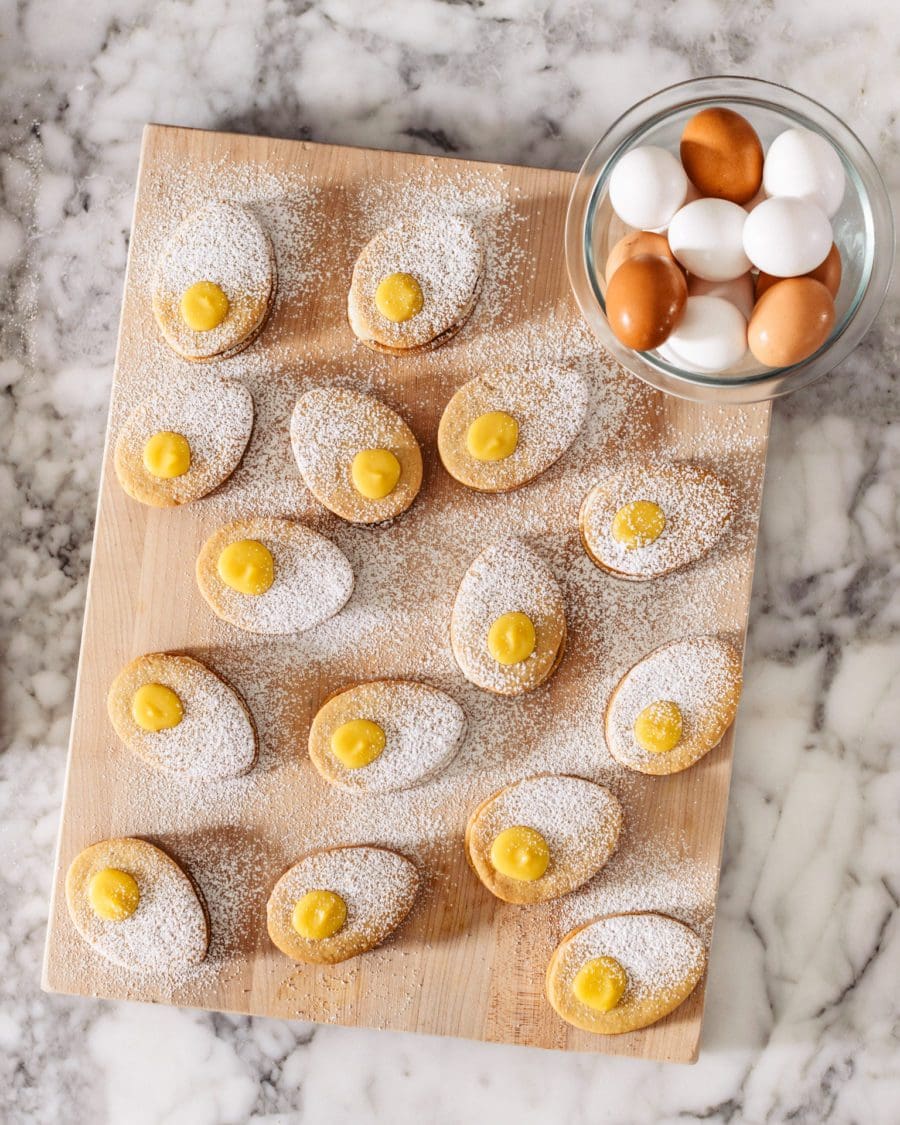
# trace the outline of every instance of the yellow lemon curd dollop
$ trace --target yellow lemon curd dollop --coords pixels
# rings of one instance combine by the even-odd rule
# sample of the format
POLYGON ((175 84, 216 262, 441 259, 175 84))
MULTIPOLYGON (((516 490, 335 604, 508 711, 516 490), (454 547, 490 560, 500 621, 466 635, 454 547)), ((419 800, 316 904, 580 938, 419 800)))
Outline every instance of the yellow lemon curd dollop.
POLYGON ((193 284, 183 293, 180 304, 180 312, 185 323, 194 331, 205 332, 213 330, 225 320, 230 308, 228 297, 219 285, 207 280, 202 280, 193 284))
POLYGON ((534 625, 530 617, 522 612, 510 612, 500 616, 491 625, 488 633, 487 644, 489 652, 493 659, 502 665, 511 665, 525 661, 534 651, 536 643, 536 635, 534 625))
POLYGON ((405 322, 419 313, 423 309, 424 299, 420 284, 415 277, 407 273, 397 272, 384 277, 377 286, 374 299, 377 310, 382 316, 395 323, 405 322))
POLYGON ((387 449, 366 449, 356 453, 351 464, 351 477, 354 488, 365 498, 376 500, 385 498, 395 489, 401 474, 401 465, 395 454, 387 449))
POLYGON ((491 865, 501 874, 515 880, 526 881, 534 881, 542 877, 548 868, 550 857, 550 851, 546 840, 537 830, 526 826, 513 826, 500 832, 491 845, 490 854, 491 865))
POLYGON ((616 959, 608 956, 603 956, 587 961, 579 970, 572 983, 572 991, 577 999, 592 1009, 607 1013, 617 1006, 627 988, 628 980, 626 971, 616 959))
POLYGON ((132 697, 131 711, 134 721, 143 729, 150 732, 156 732, 177 726, 182 720, 184 712, 182 703, 177 693, 169 687, 156 683, 148 683, 141 686, 132 697))
POLYGON ((191 450, 188 440, 181 434, 170 431, 161 431, 152 435, 146 442, 143 449, 143 463, 145 468, 152 476, 162 479, 170 479, 184 475, 189 470, 191 463, 191 450))
POLYGON ((140 892, 137 882, 131 874, 114 868, 105 868, 95 873, 91 878, 88 885, 88 898, 95 915, 103 920, 116 922, 123 921, 134 913, 140 901, 140 892))
POLYGON ((333 936, 345 926, 347 915, 347 905, 343 898, 336 893, 328 890, 315 889, 308 892, 296 903, 292 912, 292 927, 303 938, 319 941, 333 936))
POLYGON ((372 763, 384 750, 386 743, 385 731, 376 723, 366 719, 353 719, 335 729, 331 736, 330 747, 333 754, 344 767, 350 770, 360 769, 372 763))
POLYGON ((226 585, 240 593, 253 596, 261 595, 271 587, 274 580, 274 560, 271 553, 265 545, 255 540, 238 540, 225 547, 219 556, 217 566, 219 576, 226 585))
POLYGON ((635 740, 641 748, 650 753, 659 754, 669 752, 681 741, 683 730, 683 719, 681 710, 676 703, 668 700, 659 700, 650 704, 637 715, 633 729, 635 740))
POLYGON ((502 411, 493 411, 480 416, 471 423, 467 432, 466 443, 469 454, 478 461, 487 462, 499 461, 507 458, 517 449, 519 429, 518 423, 514 417, 502 411))
POLYGON ((626 504, 615 513, 612 525, 612 534, 615 540, 624 545, 627 550, 639 549, 654 542, 662 533, 666 525, 665 515, 659 505, 649 500, 636 500, 626 504))

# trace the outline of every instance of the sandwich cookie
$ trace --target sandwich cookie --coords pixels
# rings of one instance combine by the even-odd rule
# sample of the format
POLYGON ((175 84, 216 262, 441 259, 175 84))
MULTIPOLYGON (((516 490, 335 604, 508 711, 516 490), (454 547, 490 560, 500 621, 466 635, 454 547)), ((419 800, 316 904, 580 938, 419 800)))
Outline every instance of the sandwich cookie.
POLYGON ((116 838, 102 841, 85 849, 72 861, 66 876, 66 897, 69 914, 80 935, 101 956, 125 969, 173 976, 203 962, 209 946, 209 928, 206 910, 190 877, 161 849, 139 838, 116 838))
POLYGON ((415 865, 397 852, 381 847, 355 845, 330 848, 310 853, 287 870, 276 883, 267 904, 267 924, 270 937, 279 950, 295 961, 332 964, 343 961, 374 948, 398 927, 412 909, 419 888, 419 874, 415 865))
POLYGON ((202 361, 229 358, 248 346, 259 333, 274 302, 277 282, 275 259, 271 242, 256 216, 247 208, 231 202, 212 202, 188 217, 178 226, 164 250, 155 274, 152 304, 157 324, 170 347, 185 360, 202 361))
POLYGON ((340 388, 315 388, 302 395, 297 402, 291 419, 290 436, 294 455, 307 487, 322 504, 340 517, 353 523, 370 524, 388 520, 406 510, 416 497, 422 482, 422 459, 418 442, 407 424, 398 414, 376 398, 340 388))
POLYGON ((214 533, 203 546, 197 560, 196 573, 199 590, 215 614, 232 625, 254 633, 271 634, 296 633, 317 626, 340 611, 352 593, 354 579, 351 565, 341 550, 327 538, 299 523, 281 518, 263 517, 231 522, 214 533))
POLYGON ((623 812, 618 800, 607 788, 576 776, 543 774, 521 780, 499 790, 478 805, 467 822, 465 840, 469 862, 480 880, 495 896, 509 903, 530 904, 560 897, 571 892, 593 877, 607 862, 616 849, 623 822, 623 812))
POLYGON ((471 226, 452 215, 436 214, 423 218, 407 218, 376 235, 362 251, 354 267, 348 299, 348 315, 351 329, 360 341, 376 350, 400 356, 436 348, 454 336, 468 319, 476 303, 483 272, 483 252, 471 226))
POLYGON ((641 581, 660 577, 696 561, 712 549, 720 539, 732 519, 734 500, 730 486, 707 468, 686 463, 669 463, 660 465, 629 465, 594 486, 582 502, 579 520, 581 539, 587 554, 597 566, 618 578, 641 581))
POLYGON ((627 768, 650 775, 668 775, 688 768, 717 746, 736 716, 742 685, 741 656, 730 643, 717 636, 697 636, 663 645, 638 662, 624 675, 612 693, 606 709, 605 728, 607 747, 614 758, 627 768))
POLYGON ((422 683, 398 680, 380 680, 353 685, 330 696, 320 708, 312 722, 309 738, 309 755, 318 772, 330 783, 354 792, 381 793, 411 788, 427 780, 444 768, 457 753, 465 733, 466 719, 462 708, 444 692, 422 683))
POLYGON ((116 441, 114 455, 115 472, 124 491, 137 501, 156 507, 167 507, 185 504, 203 497, 225 482, 240 464, 251 435, 254 419, 254 408, 251 394, 243 384, 227 379, 211 378, 193 381, 190 387, 171 383, 163 392, 143 401, 125 420, 116 441))
POLYGON ((536 688, 551 676, 562 659, 566 636, 565 608, 561 591, 550 568, 520 540, 511 539, 487 548, 475 559, 462 579, 455 600, 450 623, 450 639, 454 655, 463 674, 469 681, 486 690, 500 695, 515 695, 536 688))
POLYGON ((550 961, 546 978, 546 995, 553 1008, 567 1022, 580 1029, 601 1034, 621 1034, 649 1026, 678 1008, 694 990, 705 972, 707 957, 704 945, 691 928, 673 918, 656 912, 636 912, 603 916, 573 930, 561 941, 550 961))
POLYGON ((134 659, 118 675, 110 687, 107 702, 109 716, 117 734, 127 747, 157 769, 198 778, 225 779, 241 776, 254 767, 258 753, 258 740, 252 717, 244 702, 229 684, 200 662, 182 654, 152 653, 134 659))
POLYGON ((500 492, 518 488, 539 476, 568 450, 584 423, 589 398, 587 384, 579 372, 549 365, 528 370, 505 371, 476 377, 462 386, 446 406, 438 428, 438 451, 448 473, 467 487, 488 492, 500 492))

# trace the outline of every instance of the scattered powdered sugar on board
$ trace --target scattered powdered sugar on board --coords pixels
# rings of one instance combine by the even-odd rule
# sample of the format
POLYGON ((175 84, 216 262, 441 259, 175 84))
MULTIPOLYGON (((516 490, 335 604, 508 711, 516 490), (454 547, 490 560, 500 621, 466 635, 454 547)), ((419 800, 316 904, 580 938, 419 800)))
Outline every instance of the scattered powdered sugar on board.
MULTIPOLYGON (((330 538, 347 555, 355 575, 354 593, 339 615, 300 635, 254 637, 214 618, 204 605, 190 609, 201 635, 180 639, 180 647, 211 663, 246 699, 260 734, 260 762, 246 778, 209 782, 159 774, 111 741, 103 792, 127 795, 133 829, 154 834, 196 878, 209 902, 213 936, 208 962, 174 989, 157 988, 154 999, 175 993, 184 1002, 223 1004, 232 978, 248 982, 265 956, 266 976, 283 980, 286 966, 265 935, 265 901, 278 875, 311 849, 361 842, 393 848, 417 862, 429 881, 417 910, 454 901, 474 877, 464 869, 462 830, 475 805, 502 786, 536 772, 573 773, 609 786, 625 808, 625 831, 619 850, 596 878, 560 903, 564 931, 598 913, 630 909, 667 910, 701 929, 712 917, 716 861, 694 840, 674 844, 655 815, 657 781, 618 767, 605 746, 602 719, 608 695, 627 668, 662 642, 695 633, 741 631, 751 570, 761 434, 738 410, 710 410, 706 432, 687 435, 662 417, 658 395, 621 371, 597 345, 568 296, 547 301, 539 276, 540 240, 525 242, 523 197, 495 167, 445 172, 438 165, 388 183, 361 178, 334 186, 302 171, 222 162, 194 171, 177 167, 145 171, 143 216, 134 232, 125 315, 127 325, 111 414, 113 436, 139 399, 177 385, 188 393, 214 376, 238 379, 252 392, 257 417, 250 444, 236 472, 214 493, 176 515, 199 522, 198 541, 231 519, 281 515, 300 521, 330 538), (197 183, 208 185, 209 199, 231 199, 253 209, 273 242, 279 289, 265 330, 244 353, 201 369, 178 358, 162 340, 149 307, 155 263, 176 223, 197 206, 197 183), (463 330, 443 348, 405 359, 376 354, 355 341, 347 323, 347 295, 354 261, 367 240, 405 214, 450 214, 473 227, 485 254, 480 298, 463 330), (702 460, 737 486, 736 517, 714 552, 682 571, 646 585, 614 581, 590 562, 578 538, 578 510, 588 490, 641 450, 702 460), (433 453, 438 417, 453 393, 476 374, 552 367, 577 373, 589 391, 586 420, 569 451, 528 487, 501 495, 476 493, 450 481, 433 453), (311 718, 327 694, 354 681, 389 677, 425 680, 456 698, 467 716, 466 740, 447 768, 416 789, 366 796, 327 785, 305 752, 311 718), (566 655, 558 672, 539 691, 511 699, 498 698, 464 681, 451 653, 447 630, 456 589, 471 562, 486 546, 519 537, 548 564, 563 592, 568 629, 566 655), (424 487, 411 509, 386 526, 354 528, 324 509, 306 488, 292 456, 288 426, 298 395, 314 386, 343 386, 378 397, 408 421, 426 456, 424 487), (327 205, 334 191, 346 206, 338 238, 327 205), (525 311, 521 293, 536 294, 525 311)), ((293 994, 297 1015, 347 1019, 354 966, 338 966, 321 979, 334 983, 334 1004, 314 1003, 300 981, 293 994)), ((392 946, 370 955, 413 996, 421 984, 417 966, 392 946)), ((84 832, 109 836, 110 824, 98 806, 84 832)), ((84 953, 67 941, 67 954, 77 963, 84 953)), ((101 986, 121 995, 121 977, 101 986)), ((149 995, 136 980, 133 995, 149 995)))

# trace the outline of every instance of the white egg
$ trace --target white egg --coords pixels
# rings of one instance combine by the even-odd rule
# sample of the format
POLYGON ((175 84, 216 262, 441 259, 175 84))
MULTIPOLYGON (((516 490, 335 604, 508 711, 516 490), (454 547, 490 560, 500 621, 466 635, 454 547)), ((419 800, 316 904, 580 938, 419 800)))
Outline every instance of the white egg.
POLYGON ((701 373, 716 373, 734 366, 743 358, 747 345, 746 320, 734 304, 720 296, 688 296, 682 321, 658 351, 661 356, 677 366, 701 373))
POLYGON ((761 271, 779 277, 790 277, 804 274, 814 269, 824 261, 832 246, 833 236, 831 225, 825 213, 816 205, 797 198, 778 197, 765 200, 746 218, 743 237, 744 249, 751 262, 761 271))
POLYGON ((755 302, 753 276, 748 272, 739 277, 726 281, 710 281, 694 276, 688 278, 688 296, 705 296, 720 297, 735 305, 744 317, 749 321, 755 302))
POLYGON ((804 128, 792 128, 780 134, 773 142, 765 158, 763 178, 763 186, 768 196, 797 198, 816 204, 830 219, 840 207, 845 188, 845 174, 841 159, 834 147, 822 136, 804 128))
POLYGON ((670 247, 675 257, 691 274, 709 281, 726 281, 736 278, 749 271, 750 263, 743 246, 743 230, 747 215, 743 208, 730 201, 705 197, 688 204, 679 210, 671 220, 668 233, 670 247))
POLYGON ((688 188, 688 179, 679 161, 671 152, 656 146, 640 146, 623 155, 614 168, 609 181, 610 202, 615 212, 626 224, 641 229, 663 229, 684 201, 688 188))

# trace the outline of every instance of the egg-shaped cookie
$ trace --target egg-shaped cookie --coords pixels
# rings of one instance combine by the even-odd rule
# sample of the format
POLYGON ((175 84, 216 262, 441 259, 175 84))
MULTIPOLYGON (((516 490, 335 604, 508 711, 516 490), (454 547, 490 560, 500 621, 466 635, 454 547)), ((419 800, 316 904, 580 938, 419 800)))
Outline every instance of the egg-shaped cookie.
POLYGON ((352 594, 354 579, 351 565, 341 550, 327 538, 297 522, 282 518, 262 517, 231 522, 214 532, 204 544, 197 559, 196 574, 200 591, 215 614, 232 625, 256 634, 295 634, 320 624, 339 612, 352 594))
POLYGON ((269 237, 251 209, 233 202, 215 201, 202 207, 179 223, 163 250, 155 273, 152 302, 154 315, 165 340, 180 357, 194 362, 226 358, 246 348, 261 330, 274 301, 277 279, 274 251, 269 237))
POLYGON ((483 271, 483 252, 472 226, 452 214, 435 213, 406 217, 379 233, 363 248, 354 267, 348 299, 348 315, 351 329, 360 341, 376 350, 402 356, 439 347, 457 333, 468 319, 476 303, 483 271))
POLYGON ((698 984, 706 968, 707 956, 703 942, 689 926, 666 915, 650 911, 608 915, 593 920, 567 933, 554 952, 546 974, 546 995, 551 1005, 562 1018, 577 1028, 600 1034, 620 1034, 644 1028, 662 1019, 682 1004, 698 984))
POLYGON ((689 463, 633 464, 623 467, 594 486, 582 502, 579 520, 582 541, 587 554, 596 565, 616 577, 636 581, 645 581, 665 575, 695 561, 710 551, 721 538, 732 519, 734 500, 730 485, 707 468, 689 463))
POLYGON ((151 653, 136 658, 123 668, 110 687, 107 700, 109 717, 121 741, 155 768, 196 778, 227 779, 245 775, 255 764, 258 752, 258 740, 252 716, 235 689, 203 663, 182 654, 151 653))
POLYGON ((422 458, 418 442, 406 422, 392 409, 376 398, 339 387, 317 387, 303 394, 296 403, 291 420, 290 433, 293 452, 306 486, 324 506, 342 518, 354 523, 371 524, 389 520, 407 509, 418 494, 422 480, 422 458))
POLYGON ((267 925, 271 941, 288 957, 301 962, 334 964, 365 952, 381 943, 407 916, 415 902, 420 880, 416 865, 392 849, 363 845, 347 845, 319 850, 305 856, 287 870, 275 884, 267 904, 267 925))
POLYGON ((173 982, 205 959, 209 943, 209 927, 206 909, 190 877, 167 853, 141 838, 117 838, 100 841, 79 853, 69 865, 65 886, 68 911, 77 931, 94 950, 108 960, 128 970, 158 974, 173 982))
POLYGON ((606 742, 611 755, 625 767, 647 775, 668 775, 688 768, 717 746, 735 718, 742 687, 742 657, 730 642, 718 636, 696 636, 663 645, 636 663, 619 681, 608 702, 605 718, 606 742))
POLYGON ((157 507, 177 506, 199 499, 220 486, 239 465, 249 442, 254 422, 254 408, 251 394, 244 385, 234 380, 211 377, 182 382, 170 381, 163 390, 140 403, 124 421, 115 442, 114 463, 117 478, 127 494, 142 503, 157 507))
POLYGON ((334 693, 322 705, 312 721, 309 738, 309 755, 318 772, 330 783, 354 792, 382 793, 414 787, 429 779, 445 767, 456 754, 462 742, 466 727, 465 713, 455 700, 443 692, 424 683, 405 680, 379 680, 356 684, 334 693))
POLYGON ((451 615, 450 636, 453 653, 463 674, 469 681, 486 690, 500 695, 515 695, 536 688, 551 676, 561 662, 566 638, 565 606, 560 588, 550 568, 519 539, 511 539, 486 548, 472 563, 460 583, 451 615))
POLYGON ((619 801, 607 788, 577 776, 541 774, 509 784, 481 802, 470 816, 466 828, 465 841, 469 862, 483 884, 497 897, 509 903, 526 904, 549 900, 570 893, 595 875, 615 852, 623 822, 623 813, 619 801))
POLYGON ((587 383, 578 370, 548 364, 520 370, 507 370, 478 376, 463 385, 448 402, 440 421, 438 432, 438 450, 445 468, 458 482, 479 491, 500 492, 518 488, 539 476, 570 448, 585 421, 589 396, 587 383))

